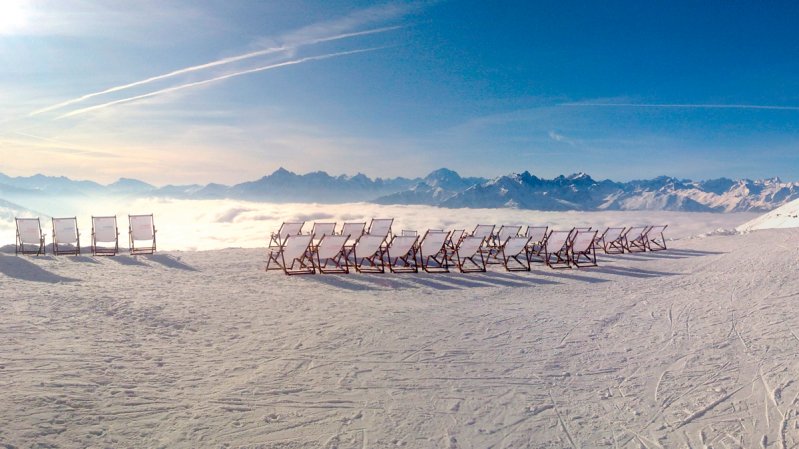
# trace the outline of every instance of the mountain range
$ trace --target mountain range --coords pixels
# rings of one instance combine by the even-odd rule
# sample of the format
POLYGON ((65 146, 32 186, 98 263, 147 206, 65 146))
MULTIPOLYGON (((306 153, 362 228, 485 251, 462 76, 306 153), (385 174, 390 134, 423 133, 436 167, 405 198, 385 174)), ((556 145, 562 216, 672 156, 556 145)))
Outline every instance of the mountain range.
POLYGON ((370 178, 363 174, 332 176, 322 171, 298 175, 282 168, 257 180, 229 186, 219 184, 154 186, 137 180, 123 178, 109 185, 50 176, 10 177, 0 173, 0 199, 26 205, 26 200, 53 197, 89 198, 96 196, 157 197, 185 199, 235 199, 276 202, 315 202, 326 203, 371 202, 381 204, 414 204, 438 206, 448 208, 510 208, 557 211, 570 210, 659 210, 701 212, 765 212, 799 198, 799 182, 782 182, 779 178, 758 180, 721 178, 703 181, 695 181, 664 176, 652 179, 623 182, 608 180, 597 181, 587 174, 580 173, 548 179, 540 178, 526 171, 492 178, 462 177, 454 171, 444 168, 434 171, 422 178, 370 178))

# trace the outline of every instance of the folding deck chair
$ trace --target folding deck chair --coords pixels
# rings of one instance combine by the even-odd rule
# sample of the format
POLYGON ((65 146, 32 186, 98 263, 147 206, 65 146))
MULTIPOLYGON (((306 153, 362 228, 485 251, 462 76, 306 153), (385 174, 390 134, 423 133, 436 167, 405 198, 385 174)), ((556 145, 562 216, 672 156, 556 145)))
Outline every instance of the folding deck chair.
POLYGON ((527 254, 528 260, 532 261, 533 256, 543 260, 543 256, 541 254, 547 236, 548 226, 528 226, 525 235, 530 238, 527 248, 527 254))
POLYGON ((346 248, 348 260, 351 255, 352 250, 356 241, 363 235, 365 230, 366 224, 365 222, 345 222, 342 227, 341 231, 339 235, 349 235, 349 238, 345 245, 346 248))
POLYGON ((153 215, 129 215, 129 242, 130 254, 153 254, 156 250, 156 232, 153 215), (137 247, 135 242, 146 242, 143 244, 140 243, 137 247))
POLYGON ((454 230, 450 232, 450 233, 448 238, 445 243, 446 255, 447 263, 453 265, 458 266, 454 258, 456 249, 461 240, 465 234, 465 230, 454 230))
POLYGON ((388 246, 386 252, 388 264, 390 271, 396 273, 406 273, 410 272, 414 273, 418 273, 418 263, 416 259, 417 252, 416 250, 418 239, 418 235, 401 235, 399 236, 394 236, 388 246))
POLYGON ((501 257, 503 265, 507 271, 530 271, 530 262, 527 256, 527 248, 531 239, 529 236, 509 236, 499 248, 496 256, 501 257))
POLYGON ((320 239, 326 235, 334 235, 336 223, 334 222, 330 223, 330 222, 321 223, 315 221, 312 227, 311 233, 316 239, 320 239))
POLYGON ((393 217, 388 219, 372 219, 368 230, 366 234, 374 235, 384 236, 387 240, 391 234, 391 228, 393 221, 393 217))
POLYGON ((286 237, 279 248, 270 248, 266 271, 282 269, 286 275, 315 274, 315 269, 311 251, 312 235, 291 234, 286 237))
POLYGON ((496 234, 490 237, 488 241, 489 248, 487 263, 503 263, 500 259, 499 250, 509 238, 518 236, 521 230, 521 226, 515 226, 501 225, 496 234))
POLYGON ((37 218, 15 218, 16 224, 16 237, 15 254, 34 255, 42 255, 46 254, 45 243, 45 236, 42 231, 38 216, 37 218))
POLYGON ((668 225, 657 225, 650 227, 646 234, 647 249, 653 251, 666 250, 667 248, 665 238, 663 234, 668 225))
POLYGON ((567 231, 559 231, 551 230, 548 235, 544 247, 544 262, 551 268, 570 268, 570 264, 569 245, 573 230, 567 231))
POLYGON ((270 237, 269 247, 275 249, 281 247, 289 235, 300 235, 305 222, 284 222, 276 233, 273 232, 270 237))
POLYGON ((570 260, 571 264, 579 268, 593 266, 597 266, 595 247, 595 242, 598 231, 594 230, 595 231, 577 231, 573 237, 570 247, 570 260))
POLYGON ((353 261, 356 269, 359 273, 384 273, 385 269, 384 254, 384 246, 386 237, 380 235, 362 234, 355 243, 352 252, 353 261))
POLYGON ((116 216, 92 216, 92 242, 91 244, 92 254, 96 256, 113 256, 117 254, 118 250, 118 238, 119 234, 117 224, 116 216))
POLYGON ((52 218, 53 236, 52 246, 54 255, 79 255, 80 251, 79 234, 76 217, 70 217, 68 218, 52 218))
POLYGON ((482 237, 487 240, 491 238, 493 234, 494 230, 496 226, 494 225, 477 225, 470 235, 476 237, 482 237))
POLYGON ((428 230, 423 237, 419 246, 419 252, 420 264, 425 272, 448 272, 449 270, 445 245, 449 236, 449 232, 428 230))
POLYGON ((349 273, 349 265, 345 248, 345 245, 350 235, 335 235, 327 234, 322 236, 314 251, 316 258, 316 267, 320 274, 335 273, 349 273))
POLYGON ((483 253, 482 248, 485 242, 485 237, 466 236, 460 240, 454 251, 454 260, 456 265, 462 273, 473 272, 486 272, 486 262, 483 253))
POLYGON ((623 235, 624 249, 629 252, 643 252, 647 250, 647 238, 646 234, 649 229, 649 226, 638 226, 629 228, 623 235))
POLYGON ((607 254, 620 254, 624 252, 625 248, 623 237, 624 237, 626 227, 608 227, 595 242, 595 247, 600 248, 607 254))

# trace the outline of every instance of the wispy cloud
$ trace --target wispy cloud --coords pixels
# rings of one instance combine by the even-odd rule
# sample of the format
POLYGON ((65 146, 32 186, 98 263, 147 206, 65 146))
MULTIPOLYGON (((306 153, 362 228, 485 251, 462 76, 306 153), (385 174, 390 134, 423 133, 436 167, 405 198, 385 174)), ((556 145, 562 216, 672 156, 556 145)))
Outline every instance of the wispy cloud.
POLYGON ((356 32, 346 33, 315 38, 287 45, 278 46, 229 57, 205 63, 176 70, 130 83, 87 94, 33 111, 28 115, 33 116, 59 109, 96 97, 125 90, 193 72, 204 70, 262 56, 283 52, 301 47, 320 43, 385 32, 401 28, 397 26, 392 26, 356 32))
POLYGON ((200 86, 207 84, 245 75, 308 62, 379 50, 388 47, 376 47, 370 48, 347 51, 307 57, 235 72, 200 81, 192 82, 179 85, 143 94, 112 101, 101 104, 75 110, 57 117, 59 119, 74 116, 120 104, 127 103, 161 95, 177 91, 200 86))
POLYGON ((799 106, 758 105, 748 104, 655 104, 633 103, 600 103, 574 102, 572 103, 562 103, 557 106, 572 107, 599 107, 622 108, 662 108, 685 109, 737 109, 766 110, 799 111, 799 106))
POLYGON ((576 146, 576 141, 568 137, 553 130, 549 130, 548 134, 551 140, 561 143, 564 143, 572 146, 576 146))

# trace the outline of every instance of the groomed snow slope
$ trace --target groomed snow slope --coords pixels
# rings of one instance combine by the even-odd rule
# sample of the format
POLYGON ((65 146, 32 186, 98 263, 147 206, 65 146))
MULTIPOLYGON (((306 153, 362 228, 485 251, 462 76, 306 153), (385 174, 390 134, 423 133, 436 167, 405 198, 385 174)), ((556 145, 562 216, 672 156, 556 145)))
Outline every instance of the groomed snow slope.
POLYGON ((264 251, 255 249, 163 253, 148 257, 18 257, 0 254, 0 423, 0 447, 318 448, 524 448, 795 447, 799 442, 799 315, 794 313, 799 295, 799 230, 788 229, 675 241, 666 252, 600 257, 601 268, 559 271, 538 267, 529 273, 366 275, 291 277, 263 271, 264 251))
POLYGON ((763 229, 788 228, 794 228, 799 227, 799 200, 795 200, 750 221, 738 227, 738 231, 747 231, 763 229))

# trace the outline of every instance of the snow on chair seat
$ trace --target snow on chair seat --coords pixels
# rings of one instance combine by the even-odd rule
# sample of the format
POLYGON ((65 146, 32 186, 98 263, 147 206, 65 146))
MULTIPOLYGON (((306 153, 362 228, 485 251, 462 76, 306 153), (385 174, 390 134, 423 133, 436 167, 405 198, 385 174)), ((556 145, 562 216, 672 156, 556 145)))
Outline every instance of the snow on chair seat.
POLYGON ((62 255, 66 254, 75 255, 80 255, 80 249, 79 234, 76 217, 68 217, 66 218, 52 218, 53 234, 53 240, 52 245, 54 255, 62 255))
POLYGON ((118 230, 116 216, 92 216, 92 241, 91 246, 93 255, 98 256, 113 256, 117 254, 118 250, 118 230))
POLYGON ((139 254, 153 254, 156 250, 156 230, 154 224, 154 218, 152 213, 147 215, 129 215, 129 242, 130 254, 136 255, 139 254))
POLYGON ((15 218, 16 226, 16 240, 15 253, 27 255, 42 255, 46 253, 45 246, 45 237, 41 229, 39 218, 15 218))

